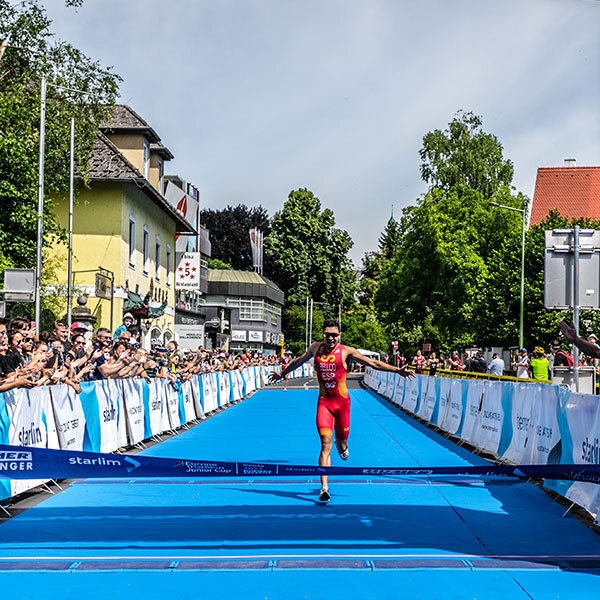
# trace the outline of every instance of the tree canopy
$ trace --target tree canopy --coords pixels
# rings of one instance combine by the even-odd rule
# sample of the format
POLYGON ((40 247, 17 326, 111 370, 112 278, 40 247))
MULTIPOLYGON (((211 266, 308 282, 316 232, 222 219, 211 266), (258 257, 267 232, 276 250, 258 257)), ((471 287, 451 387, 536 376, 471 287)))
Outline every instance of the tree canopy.
POLYGON ((266 238, 270 229, 268 213, 262 206, 249 207, 244 204, 240 204, 234 207, 230 206, 220 210, 205 209, 201 210, 200 219, 202 224, 209 230, 212 248, 212 258, 222 261, 234 269, 243 270, 253 270, 253 265, 249 234, 250 230, 256 227, 262 231, 266 238))
POLYGON ((307 189, 299 189, 290 193, 282 209, 274 215, 271 221, 271 234, 265 241, 265 249, 271 274, 274 280, 284 290, 288 304, 304 304, 307 296, 330 307, 352 302, 354 287, 354 275, 348 253, 353 243, 347 231, 335 228, 335 216, 329 208, 322 209, 320 200, 307 189))
POLYGON ((56 39, 51 31, 51 23, 44 10, 35 0, 16 3, 0 0, 0 39, 8 44, 0 60, 0 223, 0 267, 30 267, 35 264, 36 244, 40 109, 40 89, 42 76, 48 81, 46 116, 44 225, 44 246, 50 246, 55 238, 64 235, 53 214, 53 199, 68 194, 69 169, 70 119, 75 118, 75 155, 81 174, 85 175, 97 133, 96 124, 105 120, 116 97, 120 78, 112 72, 67 43, 56 39))

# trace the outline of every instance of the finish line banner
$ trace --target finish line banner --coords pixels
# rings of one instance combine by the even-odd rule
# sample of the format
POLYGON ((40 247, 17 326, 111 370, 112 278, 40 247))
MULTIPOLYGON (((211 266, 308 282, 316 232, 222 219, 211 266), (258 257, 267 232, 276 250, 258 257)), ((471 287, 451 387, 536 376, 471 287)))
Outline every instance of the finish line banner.
POLYGON ((169 458, 164 458, 59 450, 18 446, 0 445, 0 479, 69 479, 92 478, 193 478, 214 477, 310 476, 328 475, 343 476, 492 476, 566 480, 600 483, 600 465, 521 465, 517 466, 503 465, 464 466, 458 467, 412 467, 402 468, 334 467, 236 462, 219 462, 169 458))

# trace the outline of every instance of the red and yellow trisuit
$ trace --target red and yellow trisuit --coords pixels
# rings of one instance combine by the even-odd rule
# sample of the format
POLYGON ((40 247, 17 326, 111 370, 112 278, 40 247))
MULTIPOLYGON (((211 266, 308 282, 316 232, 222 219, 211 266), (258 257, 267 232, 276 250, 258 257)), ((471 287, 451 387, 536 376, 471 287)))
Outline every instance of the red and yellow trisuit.
POLYGON ((320 344, 315 356, 315 365, 319 386, 319 396, 317 406, 316 424, 319 434, 331 433, 335 428, 335 437, 339 440, 347 440, 349 436, 350 418, 350 399, 346 384, 347 369, 344 364, 342 353, 343 347, 340 343, 329 353, 325 344, 320 344))

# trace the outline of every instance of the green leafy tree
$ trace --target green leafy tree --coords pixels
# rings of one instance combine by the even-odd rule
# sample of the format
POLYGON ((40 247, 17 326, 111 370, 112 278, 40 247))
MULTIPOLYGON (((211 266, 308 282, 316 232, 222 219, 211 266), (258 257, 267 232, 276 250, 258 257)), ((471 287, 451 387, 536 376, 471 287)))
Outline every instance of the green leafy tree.
POLYGON ((66 42, 55 39, 50 29, 51 23, 42 7, 34 0, 16 3, 0 0, 0 36, 8 45, 0 60, 0 223, 0 264, 28 268, 35 264, 36 246, 40 103, 40 87, 43 76, 48 82, 46 117, 44 223, 44 247, 65 236, 54 216, 52 199, 68 193, 69 171, 70 118, 74 117, 76 125, 76 140, 75 155, 81 174, 85 176, 97 131, 96 124, 106 119, 118 91, 119 77, 66 42))
POLYGON ((279 285, 286 295, 286 303, 302 306, 308 296, 331 307, 341 304, 351 304, 353 300, 354 284, 354 275, 348 253, 353 244, 349 235, 346 231, 335 228, 335 220, 333 212, 326 208, 322 210, 320 200, 305 188, 291 192, 281 211, 277 212, 271 220, 271 234, 265 241, 265 250, 273 279, 279 285))
POLYGON ((254 207, 248 207, 244 204, 240 204, 234 207, 230 206, 220 210, 205 209, 201 211, 200 218, 202 224, 209 230, 212 248, 211 253, 213 259, 217 259, 231 265, 231 268, 239 270, 253 270, 253 264, 249 233, 255 227, 261 230, 266 238, 270 229, 268 213, 262 206, 254 207))
POLYGON ((482 119, 470 112, 459 111, 446 130, 435 130, 426 134, 423 139, 423 145, 419 153, 422 161, 421 168, 422 179, 430 185, 430 189, 437 188, 448 192, 460 186, 479 191, 486 198, 491 198, 502 186, 510 186, 513 175, 513 165, 510 160, 504 159, 502 146, 494 135, 482 131, 482 119))
POLYGON ((502 156, 502 147, 495 136, 482 131, 480 118, 468 113, 459 113, 444 132, 438 130, 424 135, 421 152, 423 179, 431 185, 430 189, 415 205, 404 210, 398 229, 400 239, 392 259, 381 261, 374 302, 379 318, 386 326, 389 336, 399 340, 402 349, 412 352, 417 344, 424 341, 432 342, 437 350, 446 351, 479 343, 489 294, 490 270, 489 264, 493 252, 520 231, 520 223, 487 206, 491 200, 519 208, 525 208, 527 200, 523 195, 511 193, 512 164, 502 156))
POLYGON ((207 265, 209 269, 214 269, 229 270, 233 269, 231 265, 225 262, 218 259, 211 258, 207 260, 207 265))

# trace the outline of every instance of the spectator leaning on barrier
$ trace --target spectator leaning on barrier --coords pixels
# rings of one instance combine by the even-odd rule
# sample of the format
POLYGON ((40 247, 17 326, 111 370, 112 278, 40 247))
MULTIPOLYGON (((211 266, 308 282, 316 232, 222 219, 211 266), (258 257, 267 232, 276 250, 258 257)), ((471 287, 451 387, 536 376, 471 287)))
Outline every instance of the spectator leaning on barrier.
POLYGON ((533 350, 533 357, 530 361, 530 370, 533 379, 541 381, 549 381, 549 368, 548 361, 545 356, 544 350, 540 345, 533 350))
POLYGON ((516 374, 517 378, 529 379, 529 359, 526 348, 521 348, 517 360, 511 364, 512 370, 516 370, 516 374))
POLYGON ((498 353, 493 353, 492 359, 488 365, 488 370, 489 374, 496 376, 503 376, 505 368, 505 364, 503 360, 498 353))

